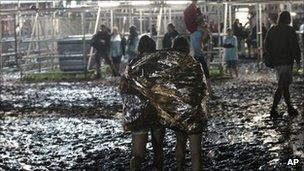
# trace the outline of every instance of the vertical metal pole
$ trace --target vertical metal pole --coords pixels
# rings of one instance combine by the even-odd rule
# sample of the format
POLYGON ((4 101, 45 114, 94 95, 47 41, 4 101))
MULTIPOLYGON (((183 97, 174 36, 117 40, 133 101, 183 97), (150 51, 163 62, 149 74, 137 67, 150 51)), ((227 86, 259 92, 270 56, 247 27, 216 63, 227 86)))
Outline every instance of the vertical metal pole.
MULTIPOLYGON (((260 19, 260 18, 259 14, 260 16, 259 9, 259 4, 255 4, 256 14, 255 19, 256 19, 255 23, 256 21, 256 38, 257 48, 259 48, 259 42, 260 44, 259 39, 260 37, 258 36, 261 36, 259 19, 260 19)), ((260 64, 259 57, 259 56, 258 57, 258 61, 257 59, 258 65, 258 69, 260 69, 259 62, 260 64)), ((259 49, 255 49, 254 53, 255 53, 256 56, 257 50, 259 49)), ((258 53, 257 55, 258 55, 260 54, 258 53)))
POLYGON ((260 57, 259 59, 261 63, 262 54, 263 56, 263 32, 262 25, 263 21, 262 14, 262 4, 259 4, 259 30, 260 34, 259 41, 259 46, 260 50, 259 48, 260 55, 259 53, 260 57))
POLYGON ((169 11, 169 23, 172 23, 172 10, 170 6, 169 11))
POLYGON ((140 22, 140 34, 143 34, 143 17, 142 12, 144 11, 141 10, 139 11, 140 15, 140 20, 139 18, 140 22))
POLYGON ((152 27, 153 21, 153 17, 152 14, 153 16, 152 10, 150 7, 149 12, 149 25, 150 35, 152 38, 152 27))
POLYGON ((166 27, 168 24, 167 16, 168 17, 167 9, 168 8, 164 7, 163 16, 164 19, 163 24, 164 28, 163 26, 163 33, 161 34, 158 35, 164 35, 166 31, 166 27))
MULTIPOLYGON (((101 7, 98 7, 98 9, 96 21, 94 30, 94 34, 96 34, 98 29, 99 22, 101 10, 101 7)), ((91 47, 90 51, 90 55, 87 66, 87 70, 91 69, 90 68, 92 58, 93 54, 93 47, 91 47)))
POLYGON ((18 40, 17 33, 17 17, 15 13, 14 16, 14 46, 15 60, 16 65, 19 70, 19 66, 18 53, 18 42, 17 38, 18 40))
POLYGON ((130 6, 129 11, 129 27, 133 25, 132 18, 132 10, 130 6))
MULTIPOLYGON (((157 30, 158 36, 160 33, 161 29, 163 13, 163 6, 161 5, 157 21, 157 30)), ((156 40, 156 47, 158 50, 159 46, 159 39, 157 35, 156 40)), ((152 35, 152 31, 151 29, 151 33, 152 35)))
POLYGON ((38 60, 39 68, 39 72, 41 72, 41 58, 42 60, 41 55, 41 51, 40 42, 41 42, 40 38, 40 34, 39 25, 40 21, 38 18, 36 26, 37 39, 38 53, 38 60))
MULTIPOLYGON (((52 22, 52 53, 53 55, 51 60, 52 68, 53 69, 55 68, 54 64, 55 50, 55 16, 56 14, 54 10, 51 18, 52 22)), ((55 0, 53 0, 53 8, 54 8, 56 7, 55 2, 55 0)))
POLYGON ((229 15, 229 28, 233 27, 232 26, 232 4, 228 4, 229 6, 228 5, 229 15))
POLYGON ((83 11, 81 14, 81 24, 83 37, 82 41, 83 40, 82 52, 83 56, 83 66, 85 74, 85 78, 86 76, 86 38, 85 23, 85 14, 83 11))
POLYGON ((218 46, 221 47, 221 21, 220 8, 223 6, 219 4, 217 6, 217 18, 218 32, 218 46))
MULTIPOLYGON (((0 27, 0 86, 3 86, 1 85, 3 81, 3 63, 2 50, 3 52, 2 47, 2 25, 0 27)), ((2 24, 2 20, 1 21, 2 17, 0 17, 0 24, 2 24)), ((2 87, 0 87, 0 92, 1 94, 2 87)))
POLYGON ((110 24, 111 32, 113 30, 114 22, 114 15, 113 10, 110 10, 110 24))
POLYGON ((227 20, 228 8, 228 4, 226 3, 224 3, 224 22, 223 33, 226 34, 227 20))
POLYGON ((220 63, 221 69, 223 69, 224 65, 224 63, 223 56, 221 52, 222 50, 221 46, 222 42, 221 41, 221 24, 220 24, 221 22, 220 9, 222 6, 223 5, 217 4, 217 15, 218 31, 218 55, 220 63))

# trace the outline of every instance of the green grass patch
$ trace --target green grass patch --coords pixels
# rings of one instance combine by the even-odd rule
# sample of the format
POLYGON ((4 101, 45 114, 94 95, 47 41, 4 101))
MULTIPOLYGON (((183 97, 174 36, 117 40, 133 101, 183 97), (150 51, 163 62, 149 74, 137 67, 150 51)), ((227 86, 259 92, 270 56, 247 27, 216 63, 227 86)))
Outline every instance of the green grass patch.
POLYGON ((223 69, 219 66, 215 67, 210 67, 209 72, 211 77, 215 78, 224 76, 225 75, 223 69))

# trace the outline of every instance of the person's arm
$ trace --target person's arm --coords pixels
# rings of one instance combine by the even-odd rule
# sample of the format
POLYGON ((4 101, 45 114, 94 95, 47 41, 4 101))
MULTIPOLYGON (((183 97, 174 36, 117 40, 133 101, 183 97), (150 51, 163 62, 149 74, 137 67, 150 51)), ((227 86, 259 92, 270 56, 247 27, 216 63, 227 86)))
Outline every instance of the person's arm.
POLYGON ((292 54, 295 59, 297 64, 300 65, 301 57, 301 53, 297 37, 296 33, 294 29, 292 29, 290 33, 289 42, 289 49, 290 49, 292 54))
POLYGON ((272 28, 270 28, 266 34, 266 37, 264 43, 264 47, 266 51, 270 54, 271 50, 271 40, 272 28))
POLYGON ((236 37, 233 37, 232 46, 237 49, 238 48, 237 39, 236 37))

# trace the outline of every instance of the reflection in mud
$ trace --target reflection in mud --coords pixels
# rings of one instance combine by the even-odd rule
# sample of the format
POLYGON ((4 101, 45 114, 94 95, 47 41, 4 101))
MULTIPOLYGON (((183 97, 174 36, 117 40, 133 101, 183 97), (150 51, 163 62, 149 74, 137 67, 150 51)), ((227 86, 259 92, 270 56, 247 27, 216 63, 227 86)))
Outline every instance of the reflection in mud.
MULTIPOLYGON (((129 166, 131 140, 129 134, 122 131, 119 115, 121 99, 116 87, 93 82, 91 83, 46 83, 25 85, 19 84, 13 85, 5 84, 3 91, 1 105, 5 106, 5 112, 0 113, 0 169, 9 170, 62 170, 70 169, 74 170, 83 169, 91 170, 95 169, 104 170, 126 170, 129 166), (101 115, 96 116, 84 117, 83 112, 90 109, 93 113, 98 111, 101 115), (57 115, 50 115, 51 108, 68 109, 70 110, 60 110, 65 116, 52 112, 57 115), (24 112, 16 116, 12 107, 25 111, 25 108, 32 108, 29 113, 24 112), (102 117, 103 109, 108 109, 112 112, 112 116, 102 117), (34 112, 41 116, 31 115, 36 108, 41 109, 34 112)), ((204 164, 204 170, 258 170, 287 169, 286 163, 289 158, 298 158, 304 160, 304 121, 303 117, 304 103, 304 77, 296 77, 292 90, 294 101, 301 115, 291 118, 285 112, 283 118, 275 121, 269 118, 269 110, 275 85, 273 74, 263 75, 251 73, 243 78, 233 80, 215 80, 215 94, 219 98, 208 101, 210 117, 207 131, 203 139, 204 164)), ((173 132, 168 130, 165 140, 165 164, 167 169, 175 167, 174 154, 174 146, 175 138, 173 132)), ((146 170, 153 170, 152 163, 153 153, 149 142, 147 158, 142 167, 146 170)), ((304 166, 303 162, 293 169, 300 169, 304 166)), ((190 161, 189 154, 186 158, 189 167, 190 161)), ((284 105, 280 111, 285 111, 284 105)))

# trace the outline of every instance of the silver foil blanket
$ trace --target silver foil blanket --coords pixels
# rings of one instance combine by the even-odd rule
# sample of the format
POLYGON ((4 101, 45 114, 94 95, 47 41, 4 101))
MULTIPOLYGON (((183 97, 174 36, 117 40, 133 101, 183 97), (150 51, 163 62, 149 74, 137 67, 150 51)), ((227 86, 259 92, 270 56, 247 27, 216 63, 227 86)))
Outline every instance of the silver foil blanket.
POLYGON ((205 104, 206 90, 206 86, 204 80, 203 72, 199 63, 190 56, 180 52, 164 50, 165 51, 160 51, 144 56, 140 59, 130 65, 127 73, 131 86, 137 90, 148 99, 152 105, 156 108, 163 124, 174 129, 185 132, 189 134, 193 133, 202 132, 206 126, 207 117, 205 104))

